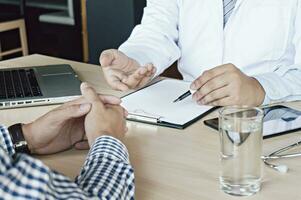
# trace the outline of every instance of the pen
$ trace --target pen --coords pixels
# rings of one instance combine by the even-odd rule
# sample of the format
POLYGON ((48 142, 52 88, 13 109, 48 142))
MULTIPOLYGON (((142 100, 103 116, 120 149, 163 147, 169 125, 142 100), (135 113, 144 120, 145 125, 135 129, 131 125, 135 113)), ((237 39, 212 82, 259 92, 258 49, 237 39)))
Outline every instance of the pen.
POLYGON ((195 91, 190 90, 186 92, 180 96, 175 100, 172 102, 174 103, 182 100, 193 94, 195 91))

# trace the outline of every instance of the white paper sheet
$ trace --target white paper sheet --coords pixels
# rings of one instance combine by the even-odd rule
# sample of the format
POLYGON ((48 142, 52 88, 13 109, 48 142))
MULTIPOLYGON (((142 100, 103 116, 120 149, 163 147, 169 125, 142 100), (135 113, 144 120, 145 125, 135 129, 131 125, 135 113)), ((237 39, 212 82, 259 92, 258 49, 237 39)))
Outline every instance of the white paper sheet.
POLYGON ((189 90, 190 84, 189 82, 180 81, 180 80, 167 79, 159 82, 155 84, 145 88, 139 91, 122 98, 122 106, 127 109, 130 114, 134 114, 158 118, 162 121, 174 124, 183 125, 192 120, 211 109, 211 106, 201 106, 192 100, 192 96, 187 97, 187 98, 179 102, 174 103, 172 102, 181 95, 189 90))

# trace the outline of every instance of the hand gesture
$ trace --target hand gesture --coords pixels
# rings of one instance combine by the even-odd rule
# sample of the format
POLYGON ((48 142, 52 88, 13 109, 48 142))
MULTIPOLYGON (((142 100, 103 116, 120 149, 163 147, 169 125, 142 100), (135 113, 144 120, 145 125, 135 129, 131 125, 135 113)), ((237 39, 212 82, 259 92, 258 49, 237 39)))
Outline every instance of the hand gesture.
POLYGON ((103 51, 100 57, 100 63, 102 67, 105 77, 109 85, 114 89, 124 91, 131 89, 135 89, 141 87, 145 85, 149 82, 156 72, 156 68, 151 64, 147 64, 146 66, 142 66, 135 60, 126 56, 126 55, 121 52, 117 50, 112 49, 110 50, 103 51))

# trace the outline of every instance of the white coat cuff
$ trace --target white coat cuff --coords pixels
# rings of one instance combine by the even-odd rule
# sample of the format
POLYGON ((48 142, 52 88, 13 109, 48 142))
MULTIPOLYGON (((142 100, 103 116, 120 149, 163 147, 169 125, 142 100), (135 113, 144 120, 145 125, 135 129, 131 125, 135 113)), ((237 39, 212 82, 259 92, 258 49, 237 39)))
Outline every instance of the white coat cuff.
POLYGON ((154 51, 147 49, 147 47, 141 46, 128 45, 125 43, 119 47, 119 50, 129 57, 136 60, 141 66, 145 66, 147 64, 153 64, 156 69, 155 77, 159 76, 166 68, 166 66, 169 66, 173 64, 173 60, 176 60, 172 57, 168 57, 168 59, 164 56, 157 55, 154 51))
POLYGON ((264 89, 266 94, 265 97, 264 102, 261 104, 264 105, 278 103, 283 101, 289 94, 287 94, 287 92, 280 87, 278 87, 277 82, 277 80, 278 82, 280 77, 277 74, 273 73, 264 73, 266 74, 261 74, 253 76, 261 85, 264 89))
POLYGON ((154 76, 152 77, 154 78, 160 75, 161 71, 158 69, 158 65, 155 64, 157 63, 152 62, 152 60, 144 53, 135 48, 135 49, 124 48, 122 45, 119 49, 119 51, 123 52, 124 54, 133 59, 137 61, 140 65, 140 66, 144 66, 151 63, 152 64, 156 67, 156 72, 154 76))
POLYGON ((152 63, 150 59, 151 58, 148 58, 145 54, 138 50, 128 49, 130 48, 123 48, 122 46, 118 49, 122 52, 127 56, 137 61, 141 66, 145 66, 147 64, 152 63))

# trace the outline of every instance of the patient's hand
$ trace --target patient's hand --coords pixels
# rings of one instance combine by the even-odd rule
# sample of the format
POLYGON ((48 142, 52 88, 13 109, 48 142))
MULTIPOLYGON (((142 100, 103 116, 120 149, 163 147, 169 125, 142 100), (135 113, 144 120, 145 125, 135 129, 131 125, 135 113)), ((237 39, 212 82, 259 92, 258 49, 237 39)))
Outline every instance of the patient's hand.
MULTIPOLYGON (((53 110, 31 123, 23 125, 24 136, 29 146, 30 151, 35 154, 50 154, 55 153, 66 150, 72 147, 79 149, 88 149, 89 147, 88 143, 85 139, 84 121, 86 114, 90 112, 91 108, 91 104, 83 97, 65 104, 53 110)), ((97 95, 97 98, 107 106, 110 105, 118 105, 121 103, 120 99, 116 97, 110 96, 97 95)))
POLYGON ((85 120, 85 129, 86 135, 88 139, 89 145, 92 146, 96 139, 101 136, 106 135, 111 136, 120 140, 122 140, 127 130, 125 118, 128 113, 119 105, 106 105, 98 98, 97 94, 93 88, 84 82, 81 87, 82 92, 87 101, 91 104, 91 108, 90 112, 86 115, 85 120))

